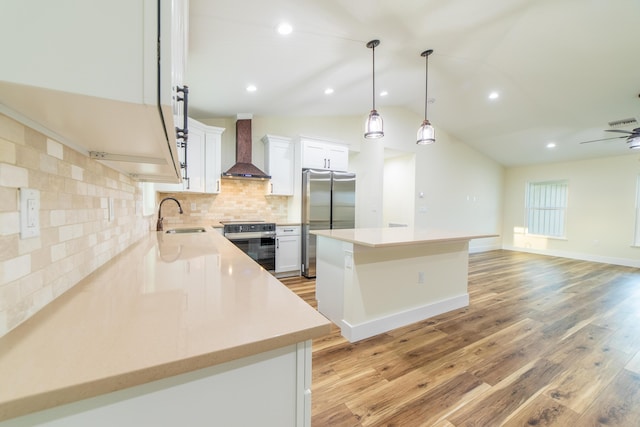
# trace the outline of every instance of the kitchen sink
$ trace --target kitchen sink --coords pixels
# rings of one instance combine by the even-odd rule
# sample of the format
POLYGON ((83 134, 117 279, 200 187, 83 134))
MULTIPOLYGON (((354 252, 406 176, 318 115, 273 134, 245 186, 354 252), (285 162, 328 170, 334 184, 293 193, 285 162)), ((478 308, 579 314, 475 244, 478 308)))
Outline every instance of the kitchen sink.
POLYGON ((171 234, 195 233, 206 232, 205 228, 201 227, 195 227, 193 228, 179 228, 167 230, 166 233, 171 234))

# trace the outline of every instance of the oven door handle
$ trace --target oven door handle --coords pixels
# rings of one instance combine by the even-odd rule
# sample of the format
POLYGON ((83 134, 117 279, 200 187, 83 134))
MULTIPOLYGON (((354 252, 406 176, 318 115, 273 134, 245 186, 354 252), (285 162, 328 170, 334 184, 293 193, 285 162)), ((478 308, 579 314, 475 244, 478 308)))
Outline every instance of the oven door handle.
POLYGON ((275 239, 275 232, 244 232, 240 233, 225 233, 223 236, 230 240, 242 240, 260 238, 271 238, 275 239))

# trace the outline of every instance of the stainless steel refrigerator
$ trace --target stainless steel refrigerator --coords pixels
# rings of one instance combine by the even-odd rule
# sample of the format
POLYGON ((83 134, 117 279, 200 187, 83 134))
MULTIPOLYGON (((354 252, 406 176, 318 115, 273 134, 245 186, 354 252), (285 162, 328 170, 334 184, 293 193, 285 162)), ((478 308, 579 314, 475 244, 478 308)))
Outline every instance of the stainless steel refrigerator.
POLYGON ((355 228, 355 187, 356 177, 354 173, 306 169, 302 173, 302 274, 309 279, 316 276, 316 236, 308 232, 312 230, 355 228))

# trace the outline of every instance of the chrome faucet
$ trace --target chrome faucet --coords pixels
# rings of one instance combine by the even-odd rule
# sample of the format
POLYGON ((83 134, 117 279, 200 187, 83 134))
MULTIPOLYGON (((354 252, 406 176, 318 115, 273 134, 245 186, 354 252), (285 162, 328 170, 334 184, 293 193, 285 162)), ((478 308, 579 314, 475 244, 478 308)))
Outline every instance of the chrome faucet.
POLYGON ((159 202, 158 217, 156 231, 163 231, 163 217, 161 217, 161 208, 163 203, 168 200, 172 200, 176 202, 178 206, 180 215, 181 214, 183 214, 183 210, 178 200, 172 197, 167 197, 163 199, 162 199, 160 203, 159 202))

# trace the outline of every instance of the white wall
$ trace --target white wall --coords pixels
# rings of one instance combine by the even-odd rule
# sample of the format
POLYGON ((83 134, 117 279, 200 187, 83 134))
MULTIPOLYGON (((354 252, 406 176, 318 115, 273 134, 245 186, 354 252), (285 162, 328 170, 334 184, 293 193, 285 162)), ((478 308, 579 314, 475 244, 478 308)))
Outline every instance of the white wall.
POLYGON ((390 223, 399 224, 405 224, 410 227, 414 227, 415 197, 415 161, 416 155, 413 153, 386 158, 384 164, 384 171, 383 198, 384 202, 383 211, 383 224, 387 227, 390 223))
POLYGON ((503 230, 503 243, 505 248, 580 259, 640 267, 640 248, 632 246, 635 224, 636 183, 640 170, 638 155, 626 155, 615 157, 534 166, 510 168, 506 170, 503 230), (524 208, 526 184, 530 182, 556 180, 565 179, 569 181, 566 239, 552 239, 525 235, 525 213, 524 208))
POLYGON ((383 190, 385 178, 384 173, 384 143, 382 139, 375 139, 362 144, 360 152, 350 156, 350 169, 356 173, 356 213, 355 224, 357 228, 375 227, 379 227, 383 226, 383 190))

